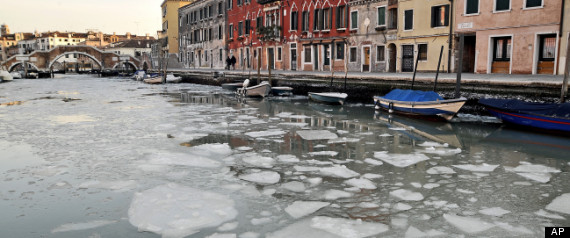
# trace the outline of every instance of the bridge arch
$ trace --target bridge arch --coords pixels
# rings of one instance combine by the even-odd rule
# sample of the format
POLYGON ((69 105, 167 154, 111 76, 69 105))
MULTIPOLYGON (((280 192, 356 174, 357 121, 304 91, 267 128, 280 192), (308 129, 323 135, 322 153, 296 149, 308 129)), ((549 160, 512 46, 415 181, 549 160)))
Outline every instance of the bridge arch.
POLYGON ((94 56, 90 54, 84 52, 76 51, 70 51, 58 55, 52 60, 50 61, 48 66, 47 69, 50 70, 55 62, 56 62, 62 57, 69 54, 73 54, 84 55, 96 62, 100 68, 103 68, 103 64, 94 56))
MULTIPOLYGON (((19 65, 23 65, 23 63, 21 62, 16 62, 9 66, 8 68, 8 72, 12 72, 15 67, 19 65)), ((35 64, 31 62, 27 62, 28 65, 32 67, 37 71, 39 71, 39 69, 35 64)))
POLYGON ((137 66, 137 65, 130 61, 126 62, 120 62, 116 63, 113 65, 113 69, 115 69, 121 65, 125 63, 126 63, 132 66, 135 70, 139 70, 137 66))

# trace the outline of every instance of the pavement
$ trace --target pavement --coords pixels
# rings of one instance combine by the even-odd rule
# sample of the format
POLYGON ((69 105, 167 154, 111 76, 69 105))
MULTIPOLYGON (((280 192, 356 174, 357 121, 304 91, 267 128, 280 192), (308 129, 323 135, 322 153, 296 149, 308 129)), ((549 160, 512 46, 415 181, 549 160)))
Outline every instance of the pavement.
MULTIPOLYGON (((561 87, 563 82, 563 75, 539 75, 517 74, 485 74, 461 73, 461 83, 491 84, 517 86, 528 86, 537 85, 554 87, 556 86, 561 87)), ((414 73, 394 73, 372 72, 347 72, 347 78, 352 80, 356 79, 365 80, 412 80, 414 73)), ((285 77, 320 78, 331 78, 331 71, 294 71, 272 70, 272 75, 285 77)), ((250 70, 228 70, 204 68, 202 69, 169 69, 170 72, 185 73, 201 73, 216 72, 231 75, 245 75, 249 74, 250 70)), ((438 78, 438 83, 455 83, 457 78, 457 73, 439 73, 438 78)), ((433 82, 437 73, 416 73, 415 80, 418 81, 433 82)), ((334 71, 334 78, 344 78, 345 72, 334 71)), ((268 70, 261 70, 262 75, 268 75, 268 70)), ((256 75, 257 71, 251 69, 251 75, 256 75)))

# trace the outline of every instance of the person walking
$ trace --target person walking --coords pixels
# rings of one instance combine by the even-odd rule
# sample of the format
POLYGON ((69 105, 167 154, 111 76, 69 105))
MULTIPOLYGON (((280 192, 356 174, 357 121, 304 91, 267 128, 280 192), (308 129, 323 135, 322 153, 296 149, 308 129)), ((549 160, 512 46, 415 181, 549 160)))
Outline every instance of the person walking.
POLYGON ((231 60, 231 65, 234 70, 235 70, 236 59, 235 56, 232 55, 231 60))
POLYGON ((226 64, 226 69, 229 70, 230 70, 231 60, 232 59, 228 56, 227 55, 226 64))

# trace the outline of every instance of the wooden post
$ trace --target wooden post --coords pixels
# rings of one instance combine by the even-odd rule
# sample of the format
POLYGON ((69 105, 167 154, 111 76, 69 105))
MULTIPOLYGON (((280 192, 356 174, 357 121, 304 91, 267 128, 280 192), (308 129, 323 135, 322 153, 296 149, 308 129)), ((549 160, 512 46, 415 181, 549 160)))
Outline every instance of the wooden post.
POLYGON ((438 63, 436 71, 436 75, 435 78, 433 91, 435 92, 436 90, 438 77, 440 65, 442 57, 442 53, 443 53, 444 46, 442 45, 441 47, 438 63))
MULTIPOLYGON (((329 49, 330 49, 329 60, 329 65, 331 73, 331 83, 330 87, 332 91, 333 82, 334 78, 333 60, 332 55, 334 43, 334 40, 333 40, 329 49)), ((326 55, 326 52, 325 53, 326 55)))
POLYGON ((464 40, 464 36, 462 33, 460 36, 459 48, 459 52, 457 70, 457 75, 455 93, 455 98, 459 98, 460 96, 461 77, 462 71, 463 60, 464 40))
POLYGON ((414 68, 413 76, 412 81, 411 90, 413 90, 414 86, 415 79, 417 70, 417 68, 419 60, 419 51, 418 49, 418 54, 416 54, 417 56, 416 55, 416 60, 414 68))
POLYGON ((348 68, 348 61, 347 50, 348 42, 345 38, 344 43, 345 43, 344 48, 344 63, 345 61, 344 68, 345 73, 344 88, 344 92, 346 93, 347 80, 348 68))
POLYGON ((565 102, 565 99, 568 93, 568 79, 570 71, 570 40, 568 40, 567 43, 566 61, 565 64, 565 70, 562 88, 561 91, 561 97, 560 102, 563 103, 565 102))

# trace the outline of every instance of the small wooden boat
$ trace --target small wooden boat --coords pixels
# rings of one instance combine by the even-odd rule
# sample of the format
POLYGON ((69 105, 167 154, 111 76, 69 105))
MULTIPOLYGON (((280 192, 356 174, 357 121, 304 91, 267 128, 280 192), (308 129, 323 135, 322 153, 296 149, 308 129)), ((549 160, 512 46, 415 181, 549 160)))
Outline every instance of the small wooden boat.
POLYGON ((242 88, 243 87, 243 83, 226 83, 221 85, 222 88, 228 90, 235 92, 238 88, 242 88))
POLYGON ((0 82, 5 82, 12 81, 13 79, 13 77, 8 71, 4 70, 0 70, 0 82))
POLYGON ((259 84, 254 86, 248 87, 249 83, 249 79, 246 79, 243 84, 242 88, 237 89, 237 94, 242 96, 251 97, 264 97, 268 96, 271 91, 271 87, 269 83, 264 81, 259 84))
POLYGON ((308 94, 310 99, 316 101, 326 103, 343 105, 348 95, 345 93, 332 92, 326 93, 317 93, 309 92, 308 94))
POLYGON ((570 132, 570 103, 540 103, 526 102, 514 99, 480 99, 478 103, 485 106, 490 113, 503 121, 503 122, 527 127, 566 132, 570 132))
POLYGON ((156 76, 148 78, 143 79, 143 82, 149 84, 162 84, 162 76, 158 75, 159 76, 156 76))
POLYGON ((289 96, 293 95, 293 88, 289 87, 272 87, 271 90, 271 94, 275 96, 289 96))
POLYGON ((382 97, 378 96, 373 97, 376 110, 377 109, 384 109, 393 112, 408 115, 415 116, 440 117, 449 121, 460 109, 465 103, 467 99, 462 97, 461 98, 444 100, 440 95, 432 91, 405 90, 395 89, 382 97))

